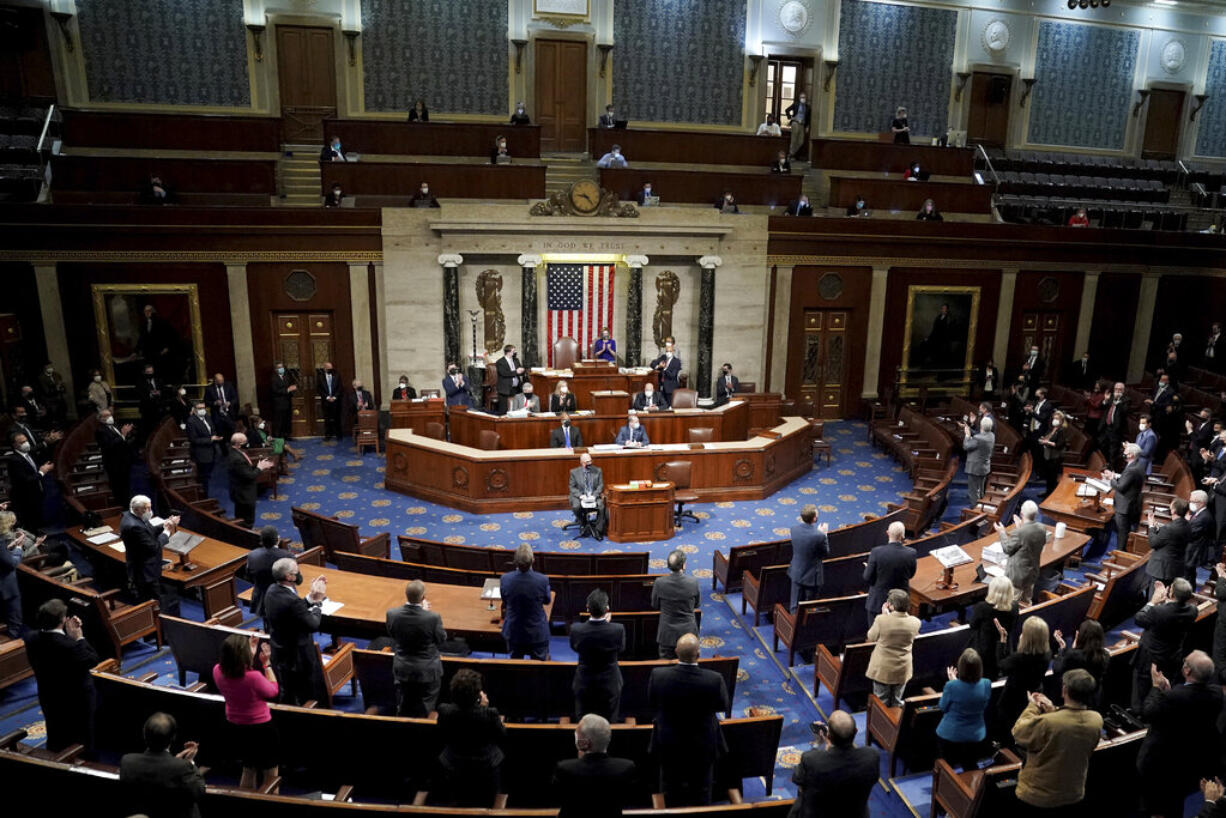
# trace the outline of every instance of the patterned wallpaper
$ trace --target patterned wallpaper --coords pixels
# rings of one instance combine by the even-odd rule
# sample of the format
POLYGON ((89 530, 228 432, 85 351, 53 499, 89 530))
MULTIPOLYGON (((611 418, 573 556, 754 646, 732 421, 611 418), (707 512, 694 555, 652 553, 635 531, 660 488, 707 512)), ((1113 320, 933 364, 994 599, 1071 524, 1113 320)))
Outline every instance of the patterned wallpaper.
MULTIPOLYGON (((1201 156, 1226 156, 1226 41, 1214 40, 1211 46, 1207 74, 1204 91, 1209 96, 1198 116, 1198 128, 1195 154, 1201 156)), ((1195 101, 1189 100, 1189 105, 1195 105, 1195 101)))
POLYGON ((842 132, 880 132, 888 129, 896 107, 902 105, 908 109, 912 135, 926 136, 944 134, 947 125, 957 13, 953 11, 865 2, 861 0, 843 0, 841 7, 834 116, 834 130, 842 132))
POLYGON ((508 4, 505 0, 361 0, 365 109, 369 111, 408 111, 419 96, 425 100, 429 110, 471 114, 507 114, 509 69, 508 4))
POLYGON ((1134 30, 1075 23, 1043 21, 1039 27, 1035 64, 1036 84, 1031 96, 1028 141, 1032 143, 1122 150, 1124 144, 1141 32, 1134 30))
POLYGON ((742 114, 742 87, 745 68, 744 48, 747 0, 614 0, 613 100, 620 115, 635 120, 741 125, 742 114))
POLYGON ((78 21, 91 101, 154 104, 174 104, 249 107, 251 103, 242 0, 77 0, 78 21))

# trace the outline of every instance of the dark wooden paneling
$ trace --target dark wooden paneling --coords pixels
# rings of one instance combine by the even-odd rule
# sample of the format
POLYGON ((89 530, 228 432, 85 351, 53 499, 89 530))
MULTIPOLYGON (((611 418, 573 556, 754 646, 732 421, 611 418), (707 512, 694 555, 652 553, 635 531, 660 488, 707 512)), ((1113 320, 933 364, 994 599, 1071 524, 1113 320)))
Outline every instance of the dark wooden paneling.
POLYGON ((1010 105, 1013 75, 990 72, 977 72, 971 78, 970 101, 967 136, 969 141, 992 146, 1003 146, 1007 140, 1009 117, 1012 109, 1010 105))
POLYGON ((973 170, 974 153, 971 149, 933 147, 919 144, 901 145, 872 141, 818 138, 812 140, 813 166, 825 170, 861 170, 901 174, 915 162, 921 162, 921 167, 933 174, 969 177, 973 170))
POLYGON ((108 147, 112 148, 280 152, 280 120, 275 118, 182 114, 158 114, 64 110, 63 143, 69 147, 108 147))
POLYGON ((1151 89, 1147 104, 1148 108, 1141 155, 1145 159, 1173 160, 1177 157, 1179 139, 1186 92, 1182 90, 1164 89, 1151 89))
POLYGON ((498 166, 467 164, 399 163, 322 163, 322 191, 329 191, 333 183, 339 183, 347 195, 405 196, 405 201, 400 205, 405 207, 423 180, 428 182, 432 193, 441 198, 512 199, 543 198, 545 194, 546 168, 542 163, 529 161, 498 166))
POLYGON ((0 99, 40 98, 55 100, 56 89, 43 8, 41 4, 32 7, 18 7, 7 5, 0 9, 0 18, 6 27, 5 39, 0 41, 0 99))
POLYGON ((276 193, 276 160, 244 160, 236 159, 123 157, 117 156, 79 156, 63 155, 52 159, 53 191, 72 190, 121 192, 128 191, 139 192, 148 181, 151 174, 159 174, 172 193, 231 193, 272 195, 276 193))
POLYGON ((1199 366, 1211 323, 1226 316, 1226 279, 1214 276, 1165 275, 1159 280, 1146 364, 1151 370, 1165 359, 1165 350, 1173 334, 1177 332, 1183 335, 1183 365, 1199 366))
POLYGON ((1096 294, 1093 320, 1091 325, 1090 346, 1091 362, 1097 362, 1097 370, 1104 377, 1114 380, 1125 380, 1139 296, 1141 275, 1122 273, 1103 273, 1099 278, 1096 294))
POLYGON ((488 156, 497 136, 502 135, 507 139, 508 151, 513 158, 540 158, 540 126, 513 126, 501 124, 467 123, 418 123, 341 119, 329 119, 322 122, 326 137, 339 136, 346 152, 404 155, 443 156, 488 156))
POLYGON ((537 38, 534 45, 535 100, 538 108, 537 119, 542 128, 542 146, 547 151, 582 152, 586 145, 587 87, 587 43, 582 41, 537 38))
MULTIPOLYGON (((1059 312, 1059 354, 1056 359, 1048 362, 1046 377, 1058 381, 1061 368, 1075 357, 1080 357, 1081 350, 1073 350, 1084 278, 1084 274, 1079 272, 1039 272, 1023 271, 1018 274, 1015 287, 1007 362, 995 362, 1002 372, 1012 373, 1020 369, 1023 357, 1029 352, 1021 347, 1022 334, 1020 330, 1023 314, 1029 312, 1059 312), (1049 285, 1039 286, 1046 278, 1056 281, 1055 298, 1045 302, 1040 294, 1041 290, 1050 296, 1053 291, 1049 285)), ((985 350, 983 354, 976 354, 977 361, 985 361, 991 350, 985 350)))
POLYGON ((738 203, 744 205, 763 205, 784 208, 800 196, 802 181, 802 175, 769 174, 764 168, 760 173, 728 173, 724 172, 629 168, 625 169, 600 169, 601 186, 618 194, 621 199, 633 201, 645 182, 652 182, 654 194, 660 196, 663 202, 707 203, 714 204, 723 197, 725 191, 732 191, 738 203))
POLYGON ((930 181, 926 182, 911 182, 898 178, 842 177, 833 174, 830 178, 831 189, 829 202, 831 206, 845 208, 855 203, 857 195, 863 195, 870 209, 881 211, 889 210, 916 213, 927 199, 932 199, 940 212, 987 213, 991 210, 991 187, 970 182, 964 183, 930 181))
POLYGON ((902 363, 909 286, 922 285, 977 286, 981 289, 973 360, 978 360, 993 347, 1000 290, 1000 275, 998 270, 989 269, 975 270, 949 270, 896 267, 889 270, 879 373, 879 387, 895 383, 897 367, 902 363))
POLYGON ((854 414, 863 388, 863 353, 867 340, 868 314, 872 277, 872 267, 825 267, 800 266, 793 268, 788 333, 788 348, 785 382, 785 394, 791 398, 799 394, 804 360, 804 314, 806 309, 845 309, 848 314, 846 347, 852 358, 848 363, 848 379, 844 389, 844 414, 854 414), (823 298, 817 285, 826 274, 838 274, 845 284, 840 295, 832 299, 823 298))
MULTIPOLYGON (((22 342, 19 372, 5 372, 6 386, 11 389, 19 378, 31 385, 48 359, 36 281, 32 265, 25 263, 0 263, 0 281, 3 281, 6 308, 0 311, 15 313, 20 325, 22 342)), ((9 398, 16 393, 10 391, 9 398)))
POLYGON ((765 170, 774 162, 779 151, 786 151, 789 146, 788 137, 760 137, 749 134, 703 133, 684 131, 591 128, 588 132, 591 156, 598 158, 611 150, 612 145, 618 144, 629 162, 671 162, 683 167, 697 163, 758 166, 765 170))

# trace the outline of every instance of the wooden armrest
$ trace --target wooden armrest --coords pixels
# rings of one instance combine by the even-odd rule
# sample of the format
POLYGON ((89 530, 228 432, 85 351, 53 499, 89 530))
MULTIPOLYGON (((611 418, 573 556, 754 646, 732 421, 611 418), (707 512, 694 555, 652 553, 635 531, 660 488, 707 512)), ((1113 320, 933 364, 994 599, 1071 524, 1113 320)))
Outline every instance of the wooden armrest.
POLYGON ((652 809, 657 810, 662 810, 666 808, 666 804, 664 796, 662 793, 653 793, 651 797, 652 803, 652 809))
POLYGON ((1125 630, 1120 632, 1120 636, 1130 642, 1139 642, 1141 638, 1141 634, 1131 631, 1125 630))
POLYGON ((17 729, 6 734, 0 735, 0 749, 8 750, 13 749, 16 745, 27 737, 28 733, 25 729, 17 729))
MULTIPOLYGON (((93 578, 91 577, 83 577, 65 584, 69 585, 73 587, 86 588, 92 584, 93 578)), ((118 594, 118 589, 115 589, 105 593, 109 594, 118 594)))
POLYGON ((334 800, 337 802, 345 802, 351 799, 354 789, 353 785, 343 785, 338 788, 334 796, 334 800))
POLYGON ((189 692, 194 693, 204 691, 208 686, 203 682, 199 681, 185 688, 189 692))
POLYGON ((119 595, 120 591, 119 589, 113 589, 102 592, 99 592, 98 597, 109 602, 115 599, 119 595))
POLYGON ((277 793, 282 780, 281 776, 277 775, 273 776, 260 787, 259 791, 263 794, 269 795, 277 793))
POLYGON ((76 763, 81 755, 84 753, 86 748, 80 744, 73 744, 56 753, 52 758, 53 761, 61 763, 70 764, 76 763))
POLYGON ((135 679, 142 684, 149 684, 156 680, 160 674, 156 672, 152 672, 141 675, 135 679))
POLYGON ((1109 583, 1110 578, 1097 573, 1085 572, 1083 577, 1096 583, 1105 585, 1109 583))
POLYGON ((318 701, 313 699, 304 702, 301 706, 305 708, 312 709, 316 709, 318 706, 318 701))

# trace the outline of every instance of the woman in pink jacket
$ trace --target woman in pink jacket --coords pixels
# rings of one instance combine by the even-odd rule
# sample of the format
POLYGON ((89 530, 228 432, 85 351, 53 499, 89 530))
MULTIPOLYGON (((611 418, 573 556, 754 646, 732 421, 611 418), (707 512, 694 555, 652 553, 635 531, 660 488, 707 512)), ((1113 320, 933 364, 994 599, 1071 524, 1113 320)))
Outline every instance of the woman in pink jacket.
POLYGON ((268 701, 278 697, 279 687, 269 661, 270 647, 267 642, 261 643, 259 636, 236 633, 228 637, 223 644, 219 663, 213 667, 213 680, 225 699, 225 711, 232 751, 242 765, 240 787, 254 790, 262 781, 266 783, 278 775, 278 736, 272 723, 268 701))

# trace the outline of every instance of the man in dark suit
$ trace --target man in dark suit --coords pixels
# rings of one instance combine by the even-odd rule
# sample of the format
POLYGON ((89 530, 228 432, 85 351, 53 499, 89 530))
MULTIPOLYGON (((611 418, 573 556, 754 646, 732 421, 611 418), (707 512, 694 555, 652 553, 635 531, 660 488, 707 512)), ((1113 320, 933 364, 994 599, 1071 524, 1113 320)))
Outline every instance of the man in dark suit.
POLYGON ((201 485, 207 492, 215 464, 219 458, 219 445, 223 438, 216 423, 209 418, 205 402, 199 400, 185 423, 192 458, 196 465, 198 478, 201 485))
POLYGON ((22 406, 26 411, 31 423, 38 429, 42 430, 48 427, 49 408, 38 399, 33 388, 28 385, 22 385, 16 406, 22 406))
POLYGON ((6 456, 5 463, 8 475, 9 491, 9 500, 21 526, 36 533, 43 525, 43 512, 45 493, 44 476, 55 467, 51 462, 40 462, 33 457, 33 446, 24 434, 17 433, 12 436, 13 452, 6 456))
POLYGON ((1226 337, 1222 334, 1220 322, 1213 322, 1209 335, 1205 343, 1202 361, 1205 368, 1216 372, 1221 370, 1224 363, 1223 358, 1226 354, 1226 348, 1224 344, 1226 337))
POLYGON ((1205 461, 1200 452, 1208 450, 1215 436, 1211 410, 1207 407, 1203 407, 1200 411, 1196 420, 1185 420, 1185 428, 1188 438, 1184 458, 1194 478, 1198 483, 1205 474, 1205 461))
POLYGON ((636 769, 633 761, 608 756, 607 752, 611 737, 611 730, 608 720, 594 713, 588 713, 579 720, 575 733, 575 745, 580 757, 558 762, 555 768, 553 782, 555 797, 553 803, 560 805, 559 818, 618 818, 627 804, 628 796, 634 789, 636 769))
POLYGON ((599 128, 610 129, 616 127, 616 116, 614 107, 611 103, 606 106, 605 113, 599 116, 599 128))
POLYGON ((1038 345, 1032 345, 1027 356, 1024 360, 1021 367, 1021 372, 1032 389, 1037 388, 1045 373, 1045 363, 1040 356, 1040 351, 1038 345))
POLYGON ((67 389, 62 376, 57 372, 52 364, 48 362, 38 377, 36 384, 36 389, 39 400, 46 407, 49 419, 55 423, 63 423, 66 416, 68 399, 67 394, 67 389))
POLYGON ((643 390, 635 395, 632 404, 632 408, 636 411, 656 411, 668 409, 669 405, 662 393, 656 390, 652 384, 649 383, 644 385, 643 390))
POLYGON ((313 635, 319 630, 322 604, 326 597, 326 578, 321 575, 313 580, 306 598, 299 597, 295 587, 302 583, 302 575, 296 561, 290 557, 276 560, 272 568, 273 584, 264 595, 264 613, 271 644, 271 661, 281 688, 281 702, 289 704, 301 704, 309 699, 324 700, 316 688, 316 680, 321 674, 318 651, 313 635))
POLYGON ((802 194, 798 199, 790 204, 784 211, 784 215, 803 217, 813 217, 813 209, 807 196, 802 194))
POLYGON ((246 528, 254 528, 256 506, 258 499, 258 480, 261 473, 273 467, 272 461, 262 458, 255 463, 243 449, 247 446, 247 436, 240 432, 231 436, 231 447, 227 455, 227 469, 229 480, 229 496, 234 505, 235 515, 246 528))
POLYGON ((287 371, 283 362, 277 361, 274 365, 274 370, 270 385, 273 404, 273 413, 272 417, 275 436, 289 440, 292 435, 292 400, 298 389, 298 385, 287 371))
POLYGON ((818 513, 815 505, 808 504, 801 510, 801 522, 791 527, 792 558, 788 570, 788 575, 791 582, 791 597, 789 610, 795 612, 800 601, 817 598, 824 580, 822 559, 830 554, 830 549, 827 537, 828 526, 824 523, 816 524, 818 513))
POLYGON ((343 388, 339 374, 335 371, 331 362, 324 362, 322 366, 316 373, 316 392, 320 399, 324 420, 324 440, 331 438, 340 439, 343 435, 340 421, 342 404, 341 399, 343 388))
POLYGON ((505 414, 510 407, 511 397, 521 391, 525 380, 524 369, 515 353, 515 346, 506 344, 503 356, 497 360, 495 367, 497 374, 497 393, 499 397, 499 412, 505 414))
POLYGON ((890 589, 909 589, 909 581, 916 574, 917 556, 914 548, 904 545, 905 528, 902 522, 897 521, 890 524, 887 530, 887 544, 872 548, 862 578, 869 586, 866 607, 870 621, 881 611, 890 589))
POLYGON ((171 516, 158 526, 150 522, 153 516, 150 497, 138 495, 131 498, 128 511, 122 514, 120 524, 120 535, 124 545, 126 567, 129 580, 138 601, 157 600, 163 613, 178 615, 178 600, 162 585, 163 548, 175 532, 179 523, 179 516, 171 516))
POLYGON ((1099 445, 1107 459, 1108 465, 1112 467, 1118 462, 1127 427, 1127 421, 1130 410, 1129 402, 1125 396, 1125 385, 1120 381, 1113 385, 1111 400, 1104 405, 1104 414, 1099 431, 1099 445))
POLYGON ((442 380, 442 385, 445 395, 445 402, 447 406, 455 406, 460 405, 475 409, 475 404, 469 391, 467 379, 456 364, 449 363, 446 375, 442 380))
POLYGON ((679 378, 682 367, 681 357, 675 353, 674 343, 670 340, 665 342, 665 347, 663 353, 651 362, 650 366, 657 372, 659 380, 659 387, 667 403, 670 407, 673 403, 672 395, 679 386, 679 378))
POLYGON ((31 446, 30 454, 35 461, 40 464, 52 459, 55 445, 63 436, 60 431, 54 430, 43 434, 30 423, 29 415, 24 405, 18 404, 12 410, 13 422, 9 429, 10 438, 19 433, 24 435, 31 446))
POLYGON ((1212 513, 1208 507, 1208 495, 1205 491, 1198 489, 1189 494, 1189 514, 1188 518, 1189 534, 1188 544, 1185 554, 1185 577, 1196 587, 1196 569, 1202 565, 1212 565, 1219 561, 1221 553, 1216 547, 1216 528, 1212 513))
POLYGON ((724 363, 722 367, 720 376, 715 380, 715 406, 721 406, 729 402, 739 389, 739 381, 732 371, 732 364, 724 363))
POLYGON ((1069 386, 1080 391, 1089 391, 1093 389, 1096 379, 1094 369, 1091 365, 1088 350, 1080 358, 1070 363, 1066 380, 1069 386))
POLYGON ((1134 659, 1134 681, 1132 703, 1133 709, 1140 710, 1151 689, 1151 664, 1168 678, 1177 678, 1183 659, 1185 642, 1197 617, 1197 607, 1192 601, 1192 585, 1180 577, 1168 588, 1160 582, 1154 582, 1154 589, 1149 601, 1135 616, 1136 624, 1144 629, 1134 659))
POLYGON ((68 615, 67 605, 59 599, 52 599, 40 605, 35 618, 36 631, 27 634, 25 638, 28 659, 36 679, 39 704, 43 714, 46 732, 45 749, 56 752, 78 743, 92 750, 96 695, 90 669, 102 660, 83 635, 81 619, 68 615))
POLYGON ((341 142, 338 136, 334 135, 329 142, 325 143, 320 154, 320 162, 343 162, 347 161, 341 142))
POLYGON ((222 373, 216 373, 212 383, 206 387, 204 394, 204 400, 210 408, 214 427, 218 429, 223 437, 233 432, 238 415, 238 397, 234 386, 226 381, 222 373))
POLYGON ((1171 523, 1157 525, 1152 508, 1149 512, 1147 521, 1150 556, 1146 566, 1146 573, 1151 579, 1151 590, 1153 582, 1160 582, 1169 586, 1177 577, 1186 577, 1187 569, 1185 560, 1191 536, 1191 529, 1186 517, 1189 505, 1187 501, 1181 498, 1176 498, 1170 502, 1171 523))
POLYGON ((851 818, 869 818, 868 801, 880 772, 880 752, 871 746, 855 747, 854 740, 857 730, 853 719, 846 711, 836 710, 831 715, 828 722, 815 731, 823 746, 806 751, 793 771, 792 780, 797 786, 797 806, 792 815, 798 818, 816 818, 827 815, 851 818))
POLYGON ((1137 769, 1141 782, 1142 800, 1147 815, 1182 816, 1185 798, 1196 790, 1201 777, 1211 778, 1219 772, 1220 737, 1215 725, 1223 709, 1223 693, 1213 678, 1214 666, 1209 656, 1198 650, 1188 654, 1170 677, 1158 670, 1149 669, 1153 684, 1140 711, 1149 728, 1137 755, 1137 769), (1185 683, 1172 687, 1170 679, 1181 674, 1185 683))
POLYGON ((700 606, 700 591, 696 579, 685 574, 686 554, 677 548, 668 555, 667 562, 670 573, 659 577, 652 586, 651 604, 653 609, 661 611, 657 633, 658 652, 661 658, 676 658, 676 641, 686 634, 698 635, 699 629, 694 610, 700 606))
POLYGON ((629 448, 642 448, 650 445, 650 441, 645 430, 636 414, 632 411, 627 420, 627 424, 621 427, 616 436, 614 444, 629 448))
POLYGON ((135 452, 138 442, 133 434, 133 426, 129 423, 117 427, 111 409, 106 409, 99 413, 99 423, 95 436, 96 443, 100 451, 104 468, 107 475, 112 498, 117 505, 131 498, 130 481, 135 452))
POLYGON ((586 714, 595 714, 612 721, 618 721, 621 692, 623 683, 618 661, 619 654, 626 649, 625 626, 611 621, 608 594, 598 587, 588 595, 586 603, 590 619, 572 624, 569 639, 572 650, 577 654, 578 662, 573 684, 576 718, 581 718, 586 714))
POLYGON ((272 567, 279 559, 292 557, 291 552, 280 546, 280 534, 274 526, 265 526, 259 531, 260 541, 259 547, 251 551, 247 559, 247 573, 252 583, 252 595, 250 605, 250 612, 256 616, 263 616, 263 600, 268 588, 273 584, 272 567))
POLYGON ((698 667, 699 641, 695 634, 685 634, 679 638, 675 646, 678 664, 654 669, 649 678, 648 693, 649 705, 656 712, 650 747, 659 759, 661 788, 667 807, 702 806, 710 804, 712 782, 716 760, 725 747, 719 724, 719 714, 729 709, 728 691, 722 676, 715 671, 698 667))
POLYGON ((426 718, 435 709, 440 691, 443 671, 439 649, 447 639, 440 614, 432 611, 426 598, 426 585, 419 580, 411 580, 405 587, 406 605, 386 611, 387 630, 396 645, 393 667, 397 697, 397 715, 403 717, 426 718))
POLYGON ((642 187, 636 196, 636 201, 640 206, 644 206, 647 201, 654 198, 658 200, 659 194, 653 190, 653 184, 649 181, 644 183, 642 187))
POLYGON ((551 431, 550 440, 550 448, 580 448, 584 446, 582 435, 579 429, 572 424, 569 412, 562 412, 560 425, 551 431))
POLYGON ((1024 410, 1026 415, 1026 427, 1025 431, 1026 443, 1037 463, 1042 461, 1042 447, 1039 440, 1050 432, 1054 405, 1047 398, 1047 388, 1039 387, 1034 391, 1033 402, 1028 410, 1024 410))
POLYGON ((136 388, 139 405, 140 421, 139 438, 142 442, 150 435, 162 418, 165 404, 164 395, 164 385, 157 376, 152 362, 146 362, 142 377, 136 382, 136 388))
POLYGON ((1145 469, 1139 459, 1141 448, 1132 442, 1123 447, 1126 468, 1120 473, 1104 470, 1101 475, 1103 480, 1108 480, 1114 492, 1114 513, 1113 520, 1117 535, 1116 547, 1122 550, 1126 547, 1129 533, 1139 520, 1141 508, 1141 493, 1146 481, 1145 469))
POLYGON ((344 397, 344 405, 343 426, 350 428, 356 426, 359 416, 359 412, 377 409, 370 392, 364 388, 360 379, 354 379, 350 390, 346 391, 344 397))
POLYGON ((585 452, 580 456, 580 465, 569 472, 568 489, 568 497, 572 511, 581 525, 580 536, 588 535, 599 541, 603 539, 607 526, 607 512, 605 508, 603 474, 601 468, 593 466, 591 455, 585 452))
POLYGON ((521 543, 516 550, 514 557, 514 569, 502 575, 500 582, 500 594, 504 608, 502 634, 507 643, 509 657, 516 660, 526 655, 535 660, 547 662, 549 654, 549 626, 544 607, 550 603, 551 597, 548 578, 532 569, 534 557, 531 547, 526 543, 521 543))
POLYGON ((159 818, 199 818, 198 803, 205 795, 205 780, 194 761, 199 745, 193 741, 184 742, 183 749, 173 756, 171 750, 177 728, 176 720, 170 714, 155 712, 144 723, 143 731, 146 747, 144 753, 128 753, 121 757, 119 777, 126 813, 142 813, 159 818))

